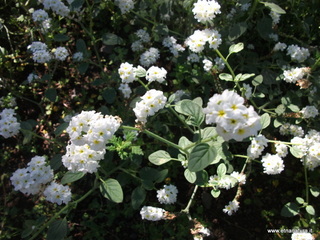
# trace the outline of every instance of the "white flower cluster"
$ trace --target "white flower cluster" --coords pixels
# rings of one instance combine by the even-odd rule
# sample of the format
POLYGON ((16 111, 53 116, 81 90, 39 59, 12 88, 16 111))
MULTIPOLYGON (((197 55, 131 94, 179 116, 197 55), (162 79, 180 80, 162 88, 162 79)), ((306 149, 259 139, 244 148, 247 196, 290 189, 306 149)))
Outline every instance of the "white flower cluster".
POLYGON ((43 193, 43 194, 46 198, 46 200, 52 202, 52 203, 56 203, 59 205, 63 204, 61 203, 68 204, 71 200, 71 196, 72 196, 70 187, 68 186, 64 186, 53 181, 52 181, 50 185, 46 187, 46 188, 43 193))
POLYGON ((167 99, 164 95, 162 91, 152 89, 148 91, 141 97, 141 101, 136 103, 135 107, 133 110, 137 119, 136 118, 136 122, 146 123, 147 121, 147 117, 153 115, 165 106, 167 99))
POLYGON ((313 240, 315 239, 313 235, 311 233, 303 232, 294 232, 293 234, 292 232, 291 239, 292 240, 313 240))
POLYGON ((191 53, 187 58, 188 61, 193 62, 199 62, 200 58, 199 57, 196 53, 191 53))
POLYGON ((245 94, 246 99, 250 99, 250 98, 252 95, 252 88, 249 84, 245 84, 244 82, 243 86, 244 92, 244 96, 245 94))
POLYGON ((27 78, 27 81, 29 84, 35 80, 39 79, 39 76, 33 73, 30 73, 27 78))
POLYGON ((275 144, 276 149, 274 150, 276 150, 276 154, 280 157, 286 157, 288 153, 288 149, 287 145, 280 142, 275 144))
POLYGON ((138 40, 134 41, 131 46, 132 51, 136 52, 138 51, 142 51, 144 48, 144 43, 149 43, 151 39, 149 34, 146 30, 142 29, 140 29, 136 31, 135 34, 138 38, 138 40))
POLYGON ((277 43, 276 43, 273 49, 273 51, 284 51, 287 47, 288 46, 284 43, 279 42, 277 43))
POLYGON ((121 83, 118 89, 121 91, 124 96, 124 98, 130 98, 130 96, 132 92, 131 87, 130 89, 129 84, 125 83, 121 83))
POLYGON ((157 191, 157 195, 158 201, 162 204, 172 204, 176 202, 177 201, 177 197, 178 191, 177 187, 171 184, 169 185, 163 185, 165 186, 161 189, 157 191))
POLYGON ((134 4, 133 0, 115 0, 115 4, 120 8, 122 14, 124 14, 130 11, 134 8, 134 4))
POLYGON ((64 61, 69 55, 69 54, 66 48, 64 47, 57 47, 54 52, 54 55, 57 60, 64 61))
POLYGON ((170 51, 174 56, 174 57, 178 57, 179 53, 179 52, 183 52, 186 49, 180 44, 175 43, 178 41, 174 38, 175 37, 169 36, 165 38, 164 37, 162 44, 164 45, 162 46, 168 47, 170 51))
POLYGON ((298 137, 294 137, 291 141, 294 145, 296 147, 302 152, 303 156, 301 159, 301 161, 309 170, 313 170, 320 165, 320 132, 318 132, 314 130, 310 130, 306 135, 304 138, 298 137))
POLYGON ((13 174, 10 179, 14 187, 15 191, 19 191, 25 194, 31 194, 33 195, 39 193, 43 185, 48 183, 48 182, 52 181, 54 175, 51 167, 46 165, 45 157, 39 156, 34 156, 28 164, 28 167, 21 169, 17 169, 13 174))
POLYGON ((230 201, 228 205, 227 204, 223 210, 223 212, 228 214, 230 216, 234 213, 238 211, 239 207, 239 202, 236 200, 232 200, 234 201, 230 201))
POLYGON ((138 69, 132 66, 134 65, 127 62, 121 64, 119 70, 118 68, 118 72, 122 81, 122 83, 130 83, 136 80, 136 69, 138 69))
POLYGON ((49 19, 48 13, 45 10, 41 9, 37 9, 39 10, 35 10, 32 14, 33 21, 38 22, 42 22, 48 19, 49 19))
POLYGON ((214 60, 216 67, 217 65, 217 70, 220 71, 222 71, 225 67, 225 63, 224 62, 220 57, 216 57, 214 60))
POLYGON ((230 175, 225 175, 221 177, 217 175, 213 175, 212 177, 211 175, 208 182, 209 186, 210 186, 216 189, 216 188, 229 190, 229 189, 234 187, 238 181, 239 180, 230 175))
POLYGON ((87 172, 91 173, 96 172, 99 165, 99 161, 104 158, 105 150, 105 146, 108 141, 120 127, 121 120, 117 117, 107 115, 105 116, 94 111, 82 111, 81 113, 73 117, 72 118, 66 130, 70 137, 70 143, 66 149, 66 154, 62 158, 62 162, 67 169, 74 172, 80 171, 81 172, 87 172))
POLYGON ((260 118, 251 105, 249 108, 244 105, 244 99, 235 92, 230 90, 226 90, 221 94, 216 94, 210 98, 206 108, 203 109, 203 111, 206 115, 206 123, 209 124, 216 123, 216 129, 219 135, 223 137, 226 142, 231 139, 235 139, 237 141, 241 141, 245 138, 254 135, 254 137, 261 128, 260 118))
POLYGON ((194 2, 194 6, 192 10, 193 13, 196 20, 197 18, 198 22, 200 22, 204 23, 213 19, 216 15, 221 13, 220 9, 221 7, 219 3, 214 0, 198 0, 195 4, 194 2))
POLYGON ((33 43, 29 45, 28 48, 33 54, 33 56, 32 56, 34 61, 40 63, 45 63, 49 62, 52 58, 51 54, 50 53, 46 44, 41 42, 35 41, 36 42, 31 42, 33 43))
POLYGON ((234 171, 229 175, 232 177, 236 179, 237 179, 238 183, 241 184, 245 184, 246 182, 246 175, 243 173, 241 173, 234 171))
POLYGON ((148 50, 141 54, 140 59, 140 64, 146 67, 148 67, 156 62, 159 58, 160 57, 159 50, 156 48, 150 47, 148 50))
POLYGON ((68 16, 70 12, 70 10, 62 1, 58 0, 43 0, 42 2, 44 6, 45 9, 48 10, 50 9, 57 14, 64 17, 68 16))
POLYGON ((74 53, 72 57, 73 59, 73 61, 77 62, 81 62, 83 59, 83 53, 81 52, 78 52, 74 53))
POLYGON ((308 68, 303 67, 301 68, 295 67, 297 68, 292 68, 288 70, 284 70, 283 74, 284 78, 283 80, 289 83, 295 83, 299 80, 303 78, 305 75, 309 73, 310 69, 308 68))
POLYGON ((280 174, 284 169, 284 164, 282 158, 278 155, 273 155, 269 153, 267 153, 267 154, 263 156, 261 161, 264 168, 264 170, 263 172, 269 175, 271 175, 280 174))
POLYGON ((300 63, 305 61, 310 55, 310 53, 308 49, 306 48, 300 47, 296 45, 289 45, 287 48, 287 55, 290 55, 292 61, 295 61, 300 63))
POLYGON ((302 137, 304 135, 304 131, 301 126, 296 125, 288 123, 285 123, 280 127, 279 132, 282 135, 291 135, 299 137, 302 137))
POLYGON ((316 107, 314 106, 307 106, 303 108, 300 112, 301 113, 303 118, 312 118, 316 117, 319 113, 316 107))
POLYGON ((158 221, 164 219, 165 211, 164 209, 150 206, 145 206, 141 208, 140 214, 142 219, 145 219, 151 221, 158 221))
POLYGON ((279 13, 272 11, 271 10, 269 14, 272 19, 272 24, 273 26, 277 25, 280 21, 280 17, 281 15, 279 13))
POLYGON ((146 74, 146 78, 148 82, 152 82, 157 81, 155 82, 163 83, 165 80, 167 72, 164 68, 160 68, 155 66, 151 66, 147 71, 146 74))
POLYGON ((208 42, 209 43, 209 47, 213 49, 217 49, 222 42, 221 36, 218 31, 211 29, 206 29, 204 30, 195 30, 194 33, 185 40, 185 43, 189 48, 192 52, 198 53, 203 51, 206 43, 208 42))
POLYGON ((264 136, 260 134, 257 136, 252 138, 251 143, 248 148, 247 151, 247 156, 252 159, 255 159, 259 157, 262 153, 265 148, 268 144, 268 139, 264 136))
POLYGON ((213 64, 210 60, 206 59, 204 59, 203 62, 204 66, 203 67, 205 71, 209 72, 213 66, 213 64))
POLYGON ((0 135, 4 137, 4 138, 8 138, 17 135, 20 129, 20 124, 15 116, 16 113, 15 113, 14 109, 8 108, 6 108, 2 110, 0 114, 0 135))

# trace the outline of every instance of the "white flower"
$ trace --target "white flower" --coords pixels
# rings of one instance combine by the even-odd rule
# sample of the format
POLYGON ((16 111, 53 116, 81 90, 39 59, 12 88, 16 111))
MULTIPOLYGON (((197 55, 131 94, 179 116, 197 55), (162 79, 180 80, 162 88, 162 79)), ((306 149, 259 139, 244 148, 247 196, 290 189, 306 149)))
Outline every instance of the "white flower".
POLYGON ((151 82, 156 81, 160 83, 163 83, 165 80, 167 72, 164 68, 160 68, 155 66, 153 66, 149 68, 146 73, 146 77, 147 81, 151 82))
POLYGON ((171 185, 164 185, 164 188, 161 189, 157 191, 157 195, 158 201, 162 204, 171 204, 175 203, 177 199, 177 195, 178 191, 176 187, 177 186, 171 185))
POLYGON ((64 47, 59 47, 55 49, 54 54, 55 58, 59 60, 64 61, 69 55, 68 50, 64 47))
POLYGON ((142 100, 139 102, 137 102, 135 107, 133 110, 135 113, 137 119, 136 120, 137 122, 146 123, 147 121, 147 117, 153 115, 165 106, 167 99, 164 95, 162 91, 152 89, 148 91, 147 91, 144 96, 141 97, 142 100))
POLYGON ((57 14, 64 17, 68 16, 70 12, 70 10, 62 1, 58 0, 43 0, 43 4, 45 9, 50 9, 57 14))
POLYGON ((136 40, 138 41, 134 41, 131 45, 131 48, 133 52, 135 52, 142 51, 144 48, 143 44, 141 40, 136 40))
POLYGON ((14 109, 8 108, 4 108, 0 114, 0 136, 1 134, 4 138, 8 138, 14 136, 18 134, 20 129, 20 124, 15 116, 16 112, 15 114, 14 109))
POLYGON ((284 43, 279 42, 277 43, 276 43, 273 49, 275 51, 284 51, 287 47, 288 46, 284 43))
POLYGON ((204 59, 203 62, 204 66, 203 67, 205 71, 209 72, 213 66, 213 64, 210 60, 206 59, 204 59))
POLYGON ((259 135, 253 138, 252 137, 251 143, 248 148, 247 151, 247 156, 253 159, 255 159, 259 157, 262 153, 265 148, 266 146, 267 148, 268 140, 266 137, 260 134, 259 135))
POLYGON ((281 15, 273 11, 271 11, 269 15, 271 16, 272 20, 272 22, 273 26, 279 23, 280 21, 280 17, 281 15))
POLYGON ((32 56, 34 61, 40 63, 48 63, 52 58, 51 54, 48 51, 44 50, 38 50, 40 51, 35 51, 32 56))
POLYGON ((158 208, 149 206, 145 206, 141 208, 140 214, 142 219, 144 219, 152 221, 158 221, 164 219, 165 210, 161 208, 158 208))
POLYGON ((39 76, 35 74, 31 73, 30 73, 27 78, 27 82, 30 83, 35 80, 39 79, 39 76))
POLYGON ((291 239, 292 240, 313 240, 315 239, 311 233, 301 232, 294 232, 293 234, 292 232, 291 239))
POLYGON ((199 57, 196 53, 192 53, 188 56, 187 60, 191 62, 199 62, 199 57))
POLYGON ((310 53, 308 49, 306 48, 300 47, 296 45, 289 45, 287 49, 287 55, 290 55, 291 59, 292 60, 300 63, 305 61, 310 55, 310 53))
POLYGON ((70 190, 69 186, 64 186, 55 182, 51 182, 51 184, 45 189, 43 193, 46 198, 46 200, 52 202, 52 203, 56 203, 59 205, 63 204, 61 203, 68 204, 71 200, 71 188, 70 190))
POLYGON ((291 135, 299 137, 302 137, 304 135, 304 131, 301 126, 296 125, 288 123, 285 123, 280 127, 279 132, 282 135, 291 135))
POLYGON ((288 148, 287 145, 284 144, 280 142, 275 144, 276 150, 277 155, 281 157, 283 157, 287 156, 288 152, 288 148))
POLYGON ((271 33, 270 35, 269 33, 269 38, 276 42, 278 41, 279 37, 277 34, 273 33, 271 33))
POLYGON ((81 52, 77 52, 73 54, 73 57, 72 57, 75 62, 79 62, 83 60, 83 53, 81 52))
POLYGON ((222 42, 221 37, 221 36, 218 32, 218 31, 210 29, 207 29, 203 30, 195 30, 194 33, 185 40, 185 43, 189 48, 192 52, 198 53, 203 51, 206 43, 208 42, 210 48, 217 49, 221 43, 222 42))
POLYGON ((264 170, 263 172, 269 175, 271 175, 280 174, 284 169, 284 165, 283 161, 281 157, 277 155, 272 155, 268 153, 264 156, 263 156, 261 161, 264 168, 264 170))
POLYGON ((225 63, 224 62, 220 57, 216 57, 214 60, 216 67, 217 65, 217 70, 220 71, 222 71, 225 67, 225 63))
POLYGON ((150 48, 150 49, 141 54, 140 59, 140 64, 146 67, 148 67, 156 62, 159 58, 160 57, 159 50, 155 48, 150 48))
POLYGON ((234 201, 230 201, 228 205, 227 204, 223 210, 223 212, 228 214, 230 216, 234 213, 239 209, 239 202, 236 200, 232 200, 234 201))
POLYGON ((134 65, 126 62, 121 64, 119 70, 118 68, 118 73, 119 73, 121 80, 122 78, 122 83, 130 83, 136 80, 135 68, 132 66, 134 65))
POLYGON ((181 52, 185 50, 185 48, 181 45, 176 43, 177 41, 174 37, 170 36, 165 38, 164 38, 162 43, 163 45, 164 46, 169 48, 171 53, 176 57, 178 56, 179 52, 181 52))
POLYGON ((33 21, 40 22, 42 22, 48 19, 49 18, 48 14, 45 10, 41 9, 37 10, 35 10, 32 15, 33 21))
POLYGON ((118 89, 121 91, 125 98, 129 98, 132 92, 132 91, 128 84, 126 83, 121 83, 118 89))
POLYGON ((130 11, 134 8, 134 4, 133 0, 115 0, 115 4, 120 8, 122 14, 124 14, 130 11))
POLYGON ((291 68, 293 69, 286 70, 285 69, 283 73, 284 77, 284 81, 288 82, 289 83, 295 83, 299 80, 303 78, 305 74, 304 68, 291 68))
POLYGON ((142 42, 146 43, 150 42, 151 39, 149 34, 146 30, 142 29, 138 29, 140 30, 137 30, 135 34, 136 34, 136 35, 140 40, 142 42))
POLYGON ((42 50, 47 50, 47 48, 48 48, 46 44, 38 41, 34 41, 36 42, 33 42, 29 45, 28 45, 27 49, 34 53, 34 52, 42 50))
POLYGON ((221 6, 214 0, 198 0, 195 4, 194 2, 194 7, 192 10, 193 13, 195 18, 196 19, 200 22, 204 22, 214 19, 217 13, 218 14, 222 12, 220 10, 221 6))
POLYGON ((308 106, 304 107, 300 112, 301 114, 302 112, 303 118, 313 118, 315 117, 319 114, 317 108, 314 106, 308 106))
POLYGON ((246 175, 242 173, 236 172, 235 171, 231 173, 230 176, 234 177, 240 184, 245 184, 246 182, 246 175))
POLYGON ((245 84, 244 82, 243 87, 245 91, 244 94, 247 100, 248 99, 252 96, 252 88, 249 84, 245 84))

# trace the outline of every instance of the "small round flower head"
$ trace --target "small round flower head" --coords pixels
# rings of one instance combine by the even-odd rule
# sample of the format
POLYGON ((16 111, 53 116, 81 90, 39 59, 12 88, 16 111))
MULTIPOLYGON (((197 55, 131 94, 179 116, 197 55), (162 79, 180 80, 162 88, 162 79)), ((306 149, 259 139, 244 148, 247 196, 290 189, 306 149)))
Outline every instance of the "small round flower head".
POLYGON ((198 55, 196 53, 192 53, 188 56, 187 60, 191 62, 199 62, 199 58, 200 59, 198 55))
POLYGON ((193 34, 186 39, 185 42, 186 46, 188 46, 191 51, 195 53, 199 53, 203 51, 206 43, 212 34, 211 30, 207 29, 205 30, 195 30, 193 34))
POLYGON ((129 98, 132 92, 132 91, 128 84, 126 83, 121 83, 118 89, 121 91, 124 96, 124 98, 129 98))
POLYGON ((300 47, 296 45, 291 45, 287 47, 287 55, 290 55, 291 59, 292 60, 300 63, 305 61, 310 55, 310 53, 308 49, 306 48, 300 47))
POLYGON ((203 60, 204 67, 203 65, 204 70, 208 72, 212 69, 213 65, 213 64, 210 60, 206 59, 203 60))
POLYGON ((198 0, 195 4, 194 2, 194 6, 192 10, 193 13, 196 20, 197 18, 198 22, 200 22, 204 23, 215 18, 216 15, 221 13, 220 9, 221 7, 219 3, 214 0, 198 0))
POLYGON ((243 85, 245 98, 248 99, 252 96, 252 88, 249 84, 245 84, 245 82, 243 85))
POLYGON ((20 124, 15 116, 15 114, 14 109, 8 108, 4 108, 0 114, 0 135, 4 137, 4 138, 8 138, 14 136, 18 134, 20 129, 20 124))
POLYGON ((239 209, 239 202, 236 200, 232 200, 234 201, 230 201, 228 205, 227 204, 223 210, 223 212, 228 214, 230 216, 234 213, 239 209))
POLYGON ((262 153, 265 148, 266 146, 267 148, 268 140, 265 136, 260 134, 261 135, 255 136, 257 137, 252 138, 251 143, 248 148, 247 150, 247 154, 249 158, 255 159, 259 157, 262 153))
POLYGON ((286 157, 288 153, 288 149, 287 145, 284 144, 280 142, 275 144, 276 150, 276 154, 281 157, 286 157))
POLYGON ((49 186, 47 186, 43 193, 46 198, 46 200, 52 202, 52 203, 56 203, 59 205, 64 204, 68 204, 71 200, 71 188, 70 190, 69 186, 64 186, 53 181, 49 186))
POLYGON ((216 66, 218 71, 222 71, 225 67, 225 63, 223 61, 220 57, 216 57, 214 60, 216 66))
POLYGON ((50 61, 52 58, 51 54, 46 50, 39 50, 34 52, 32 57, 35 62, 40 63, 46 63, 50 62, 50 61))
POLYGON ((157 191, 157 195, 158 201, 162 204, 171 204, 175 203, 177 199, 177 195, 178 191, 176 187, 177 186, 171 185, 164 185, 164 188, 161 189, 157 191))
POLYGON ((277 25, 280 21, 280 14, 273 11, 271 11, 269 15, 271 16, 272 20, 272 22, 273 26, 277 25))
POLYGON ((283 80, 289 83, 295 83, 299 80, 303 78, 305 74, 304 69, 305 68, 291 68, 293 69, 285 70, 284 70, 283 74, 284 78, 283 80))
POLYGON ((279 132, 282 135, 291 135, 299 137, 302 137, 304 135, 304 131, 301 126, 296 125, 288 123, 285 123, 280 127, 279 132))
POLYGON ((160 68, 155 66, 153 66, 149 68, 146 73, 146 77, 147 81, 151 82, 156 81, 160 83, 163 83, 165 80, 167 72, 164 68, 160 68))
POLYGON ((74 52, 72 59, 73 57, 73 61, 77 62, 81 62, 83 59, 83 53, 81 52, 76 52, 75 54, 74 52))
POLYGON ((246 182, 246 176, 245 174, 234 171, 234 172, 231 173, 230 176, 235 178, 240 184, 245 184, 246 182))
POLYGON ((143 50, 144 49, 143 42, 140 40, 136 40, 138 41, 134 41, 131 45, 131 48, 133 52, 138 52, 143 50))
POLYGON ((43 4, 45 9, 50 9, 57 14, 64 17, 68 16, 70 12, 70 10, 62 1, 58 0, 43 0, 43 4))
POLYGON ((146 43, 150 42, 151 39, 149 34, 146 30, 142 29, 140 29, 135 32, 136 36, 141 40, 139 41, 146 43))
POLYGON ((170 36, 172 37, 168 37, 164 38, 162 43, 163 45, 164 46, 169 48, 171 53, 176 57, 178 56, 179 52, 181 52, 185 50, 185 48, 181 46, 182 45, 176 43, 177 41, 174 37, 170 36))
POLYGON ((48 48, 46 44, 38 41, 34 41, 36 42, 33 42, 27 47, 28 49, 29 50, 34 53, 34 52, 42 50, 47 50, 48 48))
POLYGON ((48 19, 49 18, 48 14, 45 10, 41 9, 37 10, 35 10, 32 15, 33 21, 38 22, 42 22, 48 19))
POLYGON ((277 43, 276 43, 273 49, 273 51, 284 51, 287 47, 288 46, 284 43, 279 42, 277 43))
POLYGON ((281 157, 277 155, 272 155, 268 153, 264 156, 263 156, 261 161, 264 168, 264 170, 263 172, 269 175, 271 175, 280 174, 284 169, 284 165, 283 161, 281 157))
POLYGON ((307 106, 303 108, 300 112, 301 113, 303 118, 312 118, 316 117, 319 113, 316 107, 314 106, 307 106))
POLYGON ((27 78, 27 82, 30 83, 34 81, 35 80, 39 79, 39 76, 33 73, 30 73, 27 78))
POLYGON ((214 30, 211 30, 210 35, 210 37, 208 39, 209 47, 213 49, 217 49, 220 45, 222 42, 221 36, 218 31, 214 30))
POLYGON ((54 54, 55 58, 61 61, 64 61, 69 55, 68 50, 64 47, 58 47, 54 52, 54 54))
POLYGON ((153 64, 158 60, 160 56, 159 51, 158 49, 151 47, 153 48, 148 49, 148 50, 141 54, 140 59, 140 64, 144 66, 144 67, 148 67, 153 64))
POLYGON ((137 122, 146 123, 147 121, 147 117, 153 115, 165 106, 167 99, 164 95, 162 91, 152 89, 148 91, 142 96, 142 100, 139 102, 137 102, 135 107, 133 110, 137 119, 136 120, 137 122))
POLYGON ((133 0, 115 0, 115 4, 120 8, 122 14, 124 14, 130 11, 134 8, 134 4, 133 0))
POLYGON ((119 70, 118 68, 118 72, 122 81, 122 83, 130 83, 136 80, 135 68, 132 66, 134 65, 126 62, 121 64, 119 70))
POLYGON ((292 232, 291 239, 292 240, 313 240, 315 239, 311 233, 301 232, 294 232, 293 234, 292 232))
POLYGON ((240 9, 242 11, 248 11, 249 7, 250 9, 251 3, 244 3, 246 4, 241 4, 240 9))
POLYGON ((270 33, 272 34, 269 34, 269 38, 274 41, 277 42, 279 38, 280 37, 276 34, 274 33, 270 33))
POLYGON ((158 208, 150 206, 145 206, 141 208, 140 214, 142 219, 145 219, 151 221, 158 221, 164 219, 165 211, 164 209, 160 208, 158 208))

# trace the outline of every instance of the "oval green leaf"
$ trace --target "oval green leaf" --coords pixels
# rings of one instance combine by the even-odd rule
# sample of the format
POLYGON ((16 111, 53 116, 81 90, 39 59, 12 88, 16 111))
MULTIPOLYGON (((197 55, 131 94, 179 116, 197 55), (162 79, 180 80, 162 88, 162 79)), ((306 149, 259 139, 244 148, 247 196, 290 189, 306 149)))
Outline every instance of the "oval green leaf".
POLYGON ((188 161, 188 169, 192 172, 197 172, 202 170, 212 163, 213 160, 216 156, 216 152, 215 148, 205 143, 200 143, 194 147, 190 155, 190 157, 188 161))
POLYGON ((110 178, 105 181, 101 180, 102 182, 100 185, 100 191, 104 197, 108 199, 113 202, 117 203, 121 203, 123 200, 123 193, 122 188, 118 181, 115 179, 110 178))
POLYGON ((65 174, 61 180, 61 184, 65 184, 73 182, 78 180, 82 178, 85 174, 86 173, 80 172, 73 172, 69 171, 66 173, 65 174))
POLYGON ((163 150, 159 150, 155 152, 151 154, 150 154, 148 158, 150 162, 156 165, 160 165, 164 164, 168 162, 172 159, 169 153, 163 150))

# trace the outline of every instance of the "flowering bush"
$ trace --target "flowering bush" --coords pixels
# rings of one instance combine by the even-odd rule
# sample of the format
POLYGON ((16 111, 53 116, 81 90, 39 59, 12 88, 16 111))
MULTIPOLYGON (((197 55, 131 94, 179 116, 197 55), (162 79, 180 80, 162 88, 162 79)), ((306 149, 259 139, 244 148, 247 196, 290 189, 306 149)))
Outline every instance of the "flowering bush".
POLYGON ((1 93, 0 104, 1 178, 2 194, 0 239, 217 239, 315 239, 320 235, 319 222, 319 201, 320 129, 318 125, 320 100, 318 92, 320 59, 318 42, 319 2, 313 1, 207 0, 114 0, 18 0, 5 2, 0 8, 0 79, 1 93))

